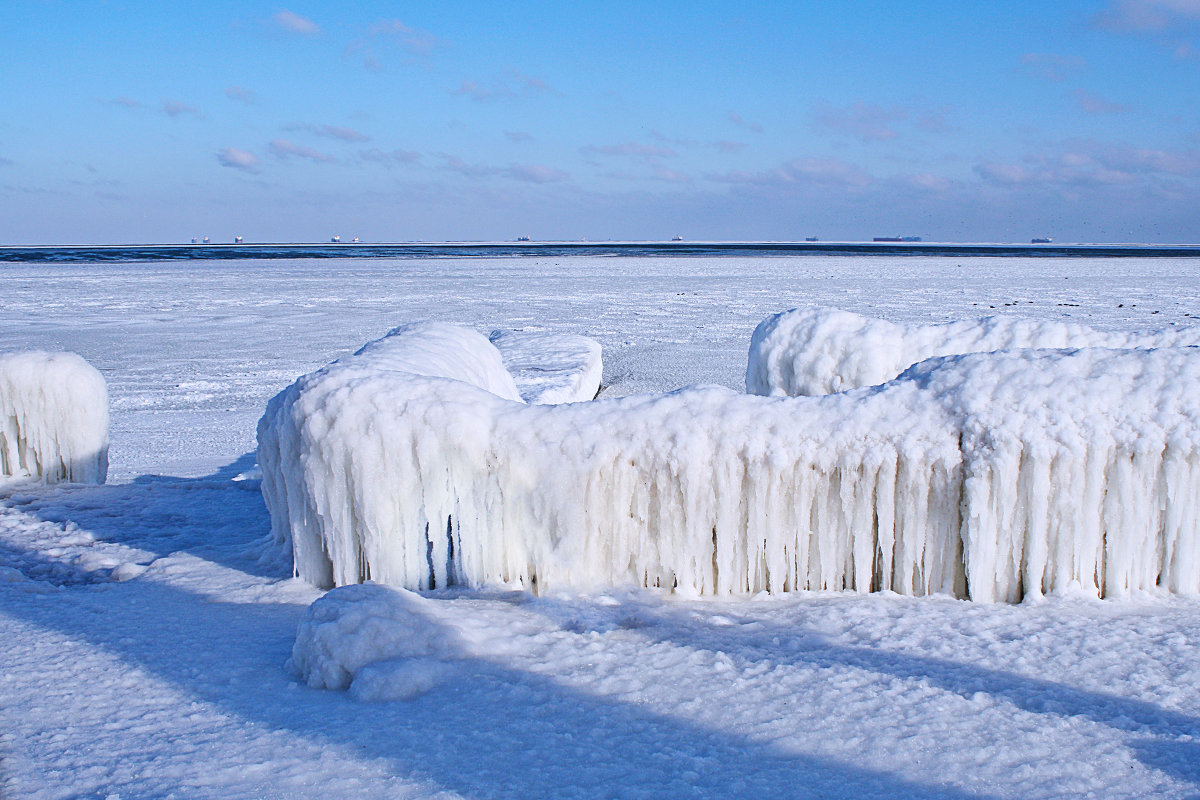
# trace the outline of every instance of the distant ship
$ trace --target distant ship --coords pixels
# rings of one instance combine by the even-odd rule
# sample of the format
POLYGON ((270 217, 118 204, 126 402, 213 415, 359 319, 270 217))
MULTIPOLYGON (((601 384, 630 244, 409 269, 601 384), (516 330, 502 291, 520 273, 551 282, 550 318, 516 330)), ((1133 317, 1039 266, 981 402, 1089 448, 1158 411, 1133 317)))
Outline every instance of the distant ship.
POLYGON ((901 237, 874 237, 873 242, 890 243, 914 243, 923 241, 921 236, 903 236, 901 237))
POLYGON ((203 244, 209 244, 210 242, 210 237, 206 236, 204 236, 202 242, 203 240, 203 244))
POLYGON ((359 243, 359 241, 360 241, 358 236, 354 236, 352 240, 353 243, 359 243))
POLYGON ((518 242, 528 242, 532 239, 528 236, 520 236, 515 240, 518 242))
POLYGON ((1048 244, 1053 242, 1052 238, 1032 238, 1031 241, 1032 244, 1048 244))
POLYGON ((192 237, 191 240, 191 244, 195 245, 199 243, 199 239, 196 237, 192 237))
POLYGON ((239 235, 236 235, 234 241, 235 244, 242 244, 243 242, 243 237, 239 235))
POLYGON ((815 242, 819 241, 818 237, 812 236, 810 237, 806 237, 805 241, 808 242, 815 242))
POLYGON ((676 242, 680 242, 684 240, 682 236, 680 235, 675 235, 672 239, 671 241, 676 242))
POLYGON ((334 235, 330 238, 331 243, 340 243, 341 239, 340 240, 340 235, 334 235))

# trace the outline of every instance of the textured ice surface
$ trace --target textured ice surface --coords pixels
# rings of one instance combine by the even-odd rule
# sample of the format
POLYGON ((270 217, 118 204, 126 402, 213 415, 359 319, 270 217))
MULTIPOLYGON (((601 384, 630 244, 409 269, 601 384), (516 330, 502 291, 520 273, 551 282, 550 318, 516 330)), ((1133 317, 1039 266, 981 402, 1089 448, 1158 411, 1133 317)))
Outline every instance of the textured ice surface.
POLYGON ((312 688, 348 689, 359 699, 374 701, 411 698, 432 688, 452 668, 446 663, 458 650, 454 635, 438 622, 440 605, 406 590, 371 583, 336 588, 327 593, 310 606, 298 629, 289 669, 312 688))
POLYGON ((1145 332, 1100 331, 1075 322, 996 316, 931 325, 904 325, 832 308, 806 308, 783 312, 767 318, 755 329, 749 351, 745 384, 749 394, 777 396, 819 395, 888 382, 912 364, 937 356, 1026 348, 1078 348, 1082 347, 1145 348, 1200 344, 1200 326, 1145 332))
POLYGON ((54 353, 31 351, 0 355, 0 477, 34 478, 50 483, 65 481, 103 484, 107 471, 108 426, 109 420, 107 389, 102 375, 77 354, 65 352, 54 353))
POLYGON ((812 589, 892 590, 904 594, 950 593, 988 601, 1078 591, 1111 597, 1157 587, 1184 593, 1200 592, 1200 394, 1200 350, 1030 350, 957 356, 925 361, 887 385, 816 398, 768 399, 711 387, 557 407, 525 406, 484 390, 490 379, 464 380, 452 347, 461 342, 482 353, 487 341, 461 328, 411 327, 301 379, 271 401, 259 427, 263 488, 276 538, 291 543, 297 575, 320 586, 343 585, 370 579, 417 590, 454 584, 514 583, 527 588, 629 584, 676 589, 688 595, 812 589), (429 356, 417 373, 392 366, 412 362, 408 350, 429 356))
POLYGON ((579 335, 536 332, 496 330, 489 338, 493 345, 499 350, 506 368, 512 376, 524 401, 533 404, 552 404, 587 401, 595 398, 600 388, 602 376, 601 345, 593 339, 579 335))

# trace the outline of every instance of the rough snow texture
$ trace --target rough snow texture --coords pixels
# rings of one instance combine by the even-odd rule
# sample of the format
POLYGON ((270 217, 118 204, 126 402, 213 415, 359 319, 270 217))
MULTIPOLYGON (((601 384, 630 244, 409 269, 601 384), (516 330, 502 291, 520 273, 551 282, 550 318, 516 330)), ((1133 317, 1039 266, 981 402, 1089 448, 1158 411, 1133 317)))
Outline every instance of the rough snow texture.
POLYGON ((500 582, 536 589, 622 584, 673 587, 685 594, 733 594, 804 589, 892 590, 904 594, 949 593, 991 602, 1059 592, 1117 596, 1140 590, 1200 592, 1200 353, 1197 349, 1020 351, 947 357, 922 362, 888 385, 815 398, 765 399, 714 387, 553 407, 525 405, 493 395, 480 385, 436 376, 458 362, 429 360, 417 374, 392 367, 415 357, 376 357, 406 351, 440 355, 461 341, 480 357, 490 345, 480 336, 447 325, 406 329, 301 379, 272 400, 259 426, 263 489, 277 539, 291 542, 297 575, 322 587, 369 580, 415 589, 500 582))
POLYGON ((748 357, 745 387, 750 394, 769 396, 813 396, 880 384, 893 379, 912 364, 937 356, 1027 348, 1079 348, 1083 347, 1142 348, 1200 345, 1200 327, 1169 329, 1151 333, 1103 332, 1075 323, 996 316, 937 325, 902 325, 831 308, 792 309, 766 318, 754 331, 748 357))
POLYGON ((66 481, 103 484, 107 471, 108 432, 109 418, 107 390, 102 375, 77 354, 65 352, 51 353, 35 351, 0 355, 0 477, 32 478, 51 483, 66 481))
POLYGON ((602 357, 600 343, 585 336, 537 332, 496 331, 488 338, 500 352, 504 365, 513 378, 523 399, 529 404, 553 404, 588 401, 596 397, 602 381, 602 357))
POLYGON ((434 687, 452 668, 447 662, 458 650, 453 629, 438 623, 439 605, 412 592, 373 583, 335 588, 310 605, 298 629, 288 669, 312 688, 347 689, 358 699, 379 701, 412 698, 434 687))

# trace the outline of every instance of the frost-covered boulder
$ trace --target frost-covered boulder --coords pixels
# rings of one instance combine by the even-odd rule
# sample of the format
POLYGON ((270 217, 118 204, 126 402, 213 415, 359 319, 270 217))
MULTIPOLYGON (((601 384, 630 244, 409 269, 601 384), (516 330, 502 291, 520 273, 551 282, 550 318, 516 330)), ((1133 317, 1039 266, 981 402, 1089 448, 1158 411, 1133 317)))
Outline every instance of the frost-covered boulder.
POLYGON ((457 655, 457 637, 454 628, 440 622, 436 604, 412 592, 373 583, 335 588, 311 604, 300 624, 287 669, 312 688, 348 689, 356 699, 372 701, 407 699, 428 691, 453 669, 449 661, 457 655))
POLYGON ((506 368, 513 378, 523 399, 529 404, 552 404, 589 401, 596 397, 602 381, 602 352, 600 343, 585 336, 536 332, 494 331, 489 338, 499 351, 506 368))
POLYGON ((0 477, 34 478, 50 483, 65 481, 103 484, 107 471, 109 411, 106 384, 101 374, 77 354, 65 352, 34 352, 0 354, 0 477))
POLYGON ((769 396, 813 396, 880 384, 893 379, 912 364, 937 356, 1027 348, 1079 348, 1083 347, 1142 348, 1200 345, 1200 326, 1147 333, 1102 332, 1077 323, 998 316, 934 325, 902 325, 837 309, 814 308, 789 310, 765 319, 754 331, 748 357, 745 387, 750 394, 769 396))
POLYGON ((630 584, 671 588, 692 595, 823 589, 880 590, 1013 601, 1032 595, 1078 591, 1113 596, 1139 590, 1200 591, 1200 350, 1032 350, 953 356, 923 362, 886 385, 813 398, 762 398, 714 387, 557 406, 532 406, 492 393, 483 379, 450 379, 448 365, 433 357, 459 343, 492 367, 501 359, 484 337, 457 329, 427 326, 402 332, 301 379, 272 400, 259 426, 263 487, 276 536, 291 544, 297 575, 322 587, 372 580, 416 590, 450 584, 508 583, 535 589, 630 584), (429 355, 417 372, 395 368, 416 358, 415 352, 429 355), (411 348, 403 358, 377 356, 411 348))

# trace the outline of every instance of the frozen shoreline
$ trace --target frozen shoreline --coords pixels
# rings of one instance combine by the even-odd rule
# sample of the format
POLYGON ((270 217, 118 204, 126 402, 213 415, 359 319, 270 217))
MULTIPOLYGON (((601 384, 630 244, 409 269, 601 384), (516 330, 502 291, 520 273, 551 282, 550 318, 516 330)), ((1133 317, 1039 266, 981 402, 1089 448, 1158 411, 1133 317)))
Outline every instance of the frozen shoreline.
POLYGON ((802 593, 779 601, 684 601, 653 591, 541 598, 505 592, 434 594, 465 636, 444 681, 407 701, 374 704, 299 685, 284 669, 303 610, 319 595, 263 549, 270 528, 247 454, 265 401, 292 380, 405 322, 432 317, 490 329, 535 329, 592 336, 605 347, 604 397, 711 382, 740 390, 751 331, 767 315, 797 306, 833 305, 903 323, 944 322, 1000 313, 1081 322, 1100 330, 1137 331, 1192 324, 1200 310, 1200 260, 584 258, 164 264, 0 265, 8 303, 0 324, 0 349, 75 349, 103 372, 113 401, 109 486, 5 489, 0 495, 0 698, 0 793, 18 798, 121 797, 594 797, 600 785, 620 796, 883 795, 925 798, 1186 797, 1200 791, 1200 600, 1139 595, 1116 604, 1063 598, 1004 608, 933 598, 802 593))

